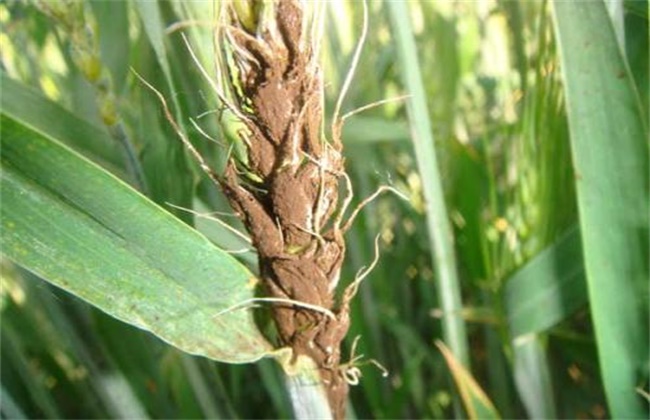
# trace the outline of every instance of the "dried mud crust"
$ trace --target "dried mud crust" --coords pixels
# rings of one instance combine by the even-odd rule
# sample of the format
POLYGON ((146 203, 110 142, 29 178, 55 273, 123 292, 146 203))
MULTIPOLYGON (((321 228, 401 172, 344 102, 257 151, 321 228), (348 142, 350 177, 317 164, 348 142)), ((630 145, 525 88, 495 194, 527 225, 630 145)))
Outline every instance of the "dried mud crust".
POLYGON ((222 33, 230 47, 237 72, 231 72, 231 83, 240 89, 234 105, 247 129, 241 136, 247 147, 247 162, 231 159, 219 182, 231 205, 244 221, 259 255, 260 274, 267 294, 272 297, 295 300, 327 309, 331 315, 297 305, 275 304, 273 314, 282 345, 291 347, 296 355, 306 354, 316 362, 327 391, 332 410, 336 418, 343 418, 348 387, 340 368, 340 345, 349 327, 348 293, 337 303, 335 293, 345 252, 345 245, 340 227, 339 183, 344 171, 339 138, 327 142, 321 133, 323 118, 322 101, 323 87, 320 67, 305 27, 300 2, 296 0, 280 0, 274 3, 274 14, 260 31, 252 33, 243 28, 233 11, 222 33))

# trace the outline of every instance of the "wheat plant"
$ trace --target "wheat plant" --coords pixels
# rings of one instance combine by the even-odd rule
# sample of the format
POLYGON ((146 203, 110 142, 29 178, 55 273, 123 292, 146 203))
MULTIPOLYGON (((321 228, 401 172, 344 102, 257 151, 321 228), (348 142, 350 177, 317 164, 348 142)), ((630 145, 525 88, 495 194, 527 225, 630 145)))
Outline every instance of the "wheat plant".
POLYGON ((7 1, 0 4, 1 233, 0 412, 3 418, 648 418, 648 204, 648 1, 510 1, 308 2, 296 0, 168 1, 7 1))

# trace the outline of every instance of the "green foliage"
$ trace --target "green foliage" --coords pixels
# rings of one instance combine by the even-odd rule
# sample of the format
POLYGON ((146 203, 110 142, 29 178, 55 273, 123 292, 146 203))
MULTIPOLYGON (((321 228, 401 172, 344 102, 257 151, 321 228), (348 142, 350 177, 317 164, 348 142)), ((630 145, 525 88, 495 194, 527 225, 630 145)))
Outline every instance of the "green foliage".
POLYGON ((510 333, 515 338, 520 336, 542 332, 568 317, 586 303, 587 297, 584 269, 579 232, 577 228, 572 228, 556 243, 546 248, 510 277, 505 289, 505 303, 510 333))
MULTIPOLYGON (((371 1, 368 39, 342 113, 408 92, 412 97, 373 108, 349 119, 343 129, 346 161, 358 203, 387 183, 408 195, 410 203, 385 194, 364 210, 346 237, 348 253, 341 282, 350 282, 359 268, 373 260, 373 238, 380 233, 381 259, 353 302, 350 340, 362 335, 354 356, 364 376, 351 391, 350 412, 361 418, 445 418, 476 414, 474 404, 505 418, 647 416, 641 395, 648 390, 647 314, 648 240, 648 2, 624 2, 624 56, 600 2, 554 2, 555 12, 543 2, 503 1, 469 3, 414 1, 398 5, 371 1), (444 224, 435 208, 447 213, 452 229, 458 284, 443 283, 435 251, 444 224), (458 340, 467 340, 469 364, 451 342, 441 319, 466 325, 458 340), (390 372, 386 378, 366 360, 375 359, 390 372), (442 338, 452 351, 443 355, 434 342, 442 338), (431 140, 413 145, 409 130, 431 140), (450 308, 444 294, 460 296, 450 308), (407 106, 418 103, 419 113, 407 113, 407 106), (410 53, 404 47, 405 38, 413 38, 410 53), (585 39, 599 47, 584 49, 585 39)), ((211 77, 214 55, 210 25, 215 13, 210 2, 87 2, 82 18, 85 30, 91 31, 126 136, 120 136, 102 118, 102 97, 77 66, 72 36, 33 3, 10 1, 0 4, 2 175, 1 409, 3 417, 251 418, 291 416, 291 404, 277 365, 268 360, 246 365, 228 365, 185 354, 145 331, 120 322, 106 313, 151 331, 184 350, 196 353, 199 334, 220 350, 211 357, 231 361, 255 360, 267 352, 267 306, 224 312, 216 318, 233 320, 219 326, 204 321, 255 295, 247 282, 257 265, 249 243, 209 217, 241 230, 220 193, 191 161, 162 112, 156 97, 133 75, 132 68, 164 95, 177 122, 211 165, 219 169, 230 151, 199 132, 221 141, 227 135, 218 126, 219 103, 180 39, 183 31, 211 77), (121 138, 130 141, 144 178, 148 199, 126 186, 139 184, 121 138), (134 294, 151 306, 136 317, 127 303, 134 294), (181 330, 160 329, 152 319, 164 312, 181 330), (103 312, 38 278, 42 277, 99 306, 103 312), (179 341, 184 331, 191 335, 190 344, 179 341)), ((323 51, 327 110, 333 109, 362 25, 361 9, 352 2, 336 2, 326 9, 323 51)))
POLYGON ((231 309, 253 297, 256 278, 232 257, 214 247, 210 242, 109 175, 48 139, 10 119, 3 117, 2 156, 2 249, 6 256, 56 285, 91 303, 116 318, 150 331, 184 351, 232 363, 252 362, 264 356, 272 349, 259 333, 249 313, 231 309))
POLYGON ((648 126, 635 83, 609 18, 605 4, 586 6, 581 4, 559 3, 554 8, 557 35, 560 46, 571 133, 571 143, 576 174, 577 194, 590 304, 607 398, 614 417, 634 418, 647 416, 647 403, 635 395, 639 379, 647 368, 649 352, 648 321, 648 257, 650 253, 648 230, 648 216, 650 212, 648 126))

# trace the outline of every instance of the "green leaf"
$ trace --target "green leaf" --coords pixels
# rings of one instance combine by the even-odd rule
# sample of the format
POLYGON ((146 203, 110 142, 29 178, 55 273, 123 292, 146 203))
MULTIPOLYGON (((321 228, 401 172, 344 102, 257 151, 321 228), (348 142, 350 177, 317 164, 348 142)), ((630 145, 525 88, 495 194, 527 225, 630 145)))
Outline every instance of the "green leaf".
POLYGON ((436 345, 441 352, 453 376, 464 405, 467 411, 467 414, 470 419, 497 419, 501 417, 490 400, 472 376, 456 358, 450 350, 440 341, 436 341, 436 345))
MULTIPOLYGON (((156 1, 151 1, 135 0, 136 9, 142 21, 144 29, 154 51, 159 64, 163 70, 168 82, 172 84, 171 72, 164 43, 165 34, 163 21, 158 2, 156 1)), ((174 89, 170 86, 173 93, 174 89)))
POLYGON ((114 90, 119 94, 124 89, 129 66, 129 54, 124 53, 130 49, 129 42, 129 23, 128 2, 124 1, 90 1, 89 4, 92 9, 96 19, 98 27, 98 38, 103 62, 109 67, 113 82, 115 86, 114 90))
POLYGON ((540 337, 534 334, 529 334, 515 339, 512 346, 514 362, 513 366, 514 378, 522 401, 530 418, 557 418, 551 376, 545 349, 542 345, 540 337))
POLYGON ((649 242, 648 237, 649 194, 648 187, 648 131, 644 126, 640 104, 630 73, 617 43, 615 34, 603 2, 554 2, 554 14, 567 102, 585 266, 590 304, 604 385, 612 418, 648 418, 647 406, 635 390, 642 379, 642 368, 648 361, 648 304, 647 295, 649 242))
POLYGON ((251 298, 257 281, 249 271, 230 256, 212 245, 207 239, 185 225, 112 176, 55 141, 4 115, 2 119, 2 250, 9 258, 52 283, 91 303, 116 318, 151 332, 186 352, 232 363, 252 362, 268 354, 273 349, 259 332, 249 311, 228 309, 251 298))
POLYGON ((120 154, 113 140, 105 130, 71 113, 56 103, 43 96, 38 92, 8 77, 4 72, 0 72, 0 83, 2 90, 0 97, 0 110, 25 125, 39 131, 48 133, 63 142, 81 152, 101 162, 105 162, 119 168, 123 168, 120 154))
POLYGON ((587 295, 579 228, 573 227, 556 242, 538 254, 530 261, 510 277, 506 284, 505 295, 507 318, 510 331, 513 338, 523 335, 541 332, 565 319, 587 302, 587 295))

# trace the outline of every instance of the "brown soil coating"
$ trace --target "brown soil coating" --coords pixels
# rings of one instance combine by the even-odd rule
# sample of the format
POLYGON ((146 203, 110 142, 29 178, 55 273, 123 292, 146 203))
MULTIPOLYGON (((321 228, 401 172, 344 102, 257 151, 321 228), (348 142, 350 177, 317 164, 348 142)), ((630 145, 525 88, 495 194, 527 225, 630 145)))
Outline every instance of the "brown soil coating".
POLYGON ((249 33, 232 13, 224 31, 236 58, 237 74, 234 83, 242 88, 235 105, 244 116, 248 133, 243 135, 248 150, 248 162, 244 164, 231 159, 220 183, 232 206, 244 221, 259 255, 260 274, 268 296, 295 300, 327 309, 336 315, 335 320, 321 312, 294 305, 274 304, 273 313, 282 346, 290 346, 296 355, 303 354, 312 358, 319 368, 335 418, 343 418, 348 388, 340 367, 340 345, 349 328, 348 293, 338 304, 334 295, 345 253, 343 235, 333 215, 337 212, 339 179, 344 174, 340 140, 326 141, 320 132, 323 119, 322 99, 323 91, 321 71, 310 42, 303 38, 309 29, 303 27, 303 13, 299 0, 280 0, 275 3, 275 19, 262 32, 249 33))

